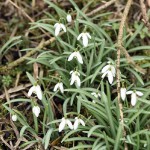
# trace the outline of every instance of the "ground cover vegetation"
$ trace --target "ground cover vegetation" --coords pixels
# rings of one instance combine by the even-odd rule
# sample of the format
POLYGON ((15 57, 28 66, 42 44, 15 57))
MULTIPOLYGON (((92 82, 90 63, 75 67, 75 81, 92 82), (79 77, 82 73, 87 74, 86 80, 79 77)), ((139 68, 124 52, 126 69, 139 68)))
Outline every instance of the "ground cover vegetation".
POLYGON ((70 150, 108 150, 112 149, 117 150, 150 150, 150 83, 149 79, 150 75, 150 25, 149 21, 150 11, 150 0, 132 1, 134 0, 122 1, 112 0, 108 1, 94 0, 27 0, 23 1, 17 0, 3 0, 0 4, 0 72, 0 145, 0 149, 5 150, 70 150))

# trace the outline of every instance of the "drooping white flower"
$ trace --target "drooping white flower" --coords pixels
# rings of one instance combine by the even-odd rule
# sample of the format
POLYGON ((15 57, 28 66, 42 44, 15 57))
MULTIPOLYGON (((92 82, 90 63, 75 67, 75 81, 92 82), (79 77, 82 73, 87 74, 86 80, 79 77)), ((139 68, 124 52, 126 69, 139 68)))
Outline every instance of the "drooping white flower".
POLYGON ((70 85, 73 85, 74 81, 79 88, 81 84, 80 77, 79 79, 80 73, 77 71, 72 71, 70 72, 71 76, 71 80, 70 85))
POLYGON ((100 95, 102 94, 93 92, 90 94, 97 98, 100 97, 102 96, 100 95))
POLYGON ((68 23, 72 22, 72 16, 69 14, 68 13, 66 18, 68 22, 68 23))
POLYGON ((102 74, 102 78, 103 78, 107 75, 109 83, 112 84, 113 82, 113 78, 114 78, 116 74, 116 70, 114 66, 112 64, 111 65, 109 61, 107 66, 106 64, 105 68, 104 66, 101 72, 102 74))
POLYGON ((82 56, 81 55, 79 51, 76 51, 72 53, 71 54, 68 59, 68 61, 70 61, 74 58, 76 58, 77 59, 79 63, 83 64, 82 56))
POLYGON ((58 82, 55 86, 53 91, 56 92, 58 90, 60 90, 61 93, 64 93, 63 83, 62 82, 58 82))
POLYGON ((91 39, 91 37, 89 33, 87 32, 79 34, 79 37, 78 35, 77 40, 80 40, 81 36, 82 38, 83 46, 86 47, 88 46, 88 38, 91 39))
POLYGON ((17 115, 15 114, 13 114, 11 118, 12 118, 12 121, 17 121, 17 115))
POLYGON ((37 95, 38 99, 42 100, 42 91, 40 86, 39 85, 35 85, 31 87, 28 92, 28 94, 29 97, 33 94, 31 93, 35 93, 37 95))
POLYGON ((135 105, 137 101, 137 96, 143 96, 143 93, 139 91, 133 90, 135 91, 128 91, 125 93, 128 94, 126 95, 131 94, 131 105, 134 106, 135 106, 135 105))
POLYGON ((77 129, 79 124, 83 125, 84 126, 85 126, 85 122, 81 119, 77 117, 75 117, 74 128, 75 131, 77 129))
MULTIPOLYGON (((100 95, 102 94, 93 92, 90 94, 97 98, 100 97, 102 96, 100 95)), ((96 103, 94 99, 92 102, 95 103, 96 103)))
POLYGON ((65 127, 65 125, 69 125, 68 126, 72 131, 73 127, 73 126, 70 120, 63 117, 60 124, 59 125, 59 132, 61 132, 65 127))
POLYGON ((58 35, 62 29, 65 33, 66 32, 66 28, 64 24, 60 23, 56 23, 54 26, 55 30, 55 36, 59 36, 58 35))
POLYGON ((38 117, 40 113, 40 107, 38 106, 33 106, 32 111, 36 117, 38 117))
POLYGON ((123 101, 125 100, 126 96, 126 88, 125 87, 121 87, 120 90, 121 97, 123 101))

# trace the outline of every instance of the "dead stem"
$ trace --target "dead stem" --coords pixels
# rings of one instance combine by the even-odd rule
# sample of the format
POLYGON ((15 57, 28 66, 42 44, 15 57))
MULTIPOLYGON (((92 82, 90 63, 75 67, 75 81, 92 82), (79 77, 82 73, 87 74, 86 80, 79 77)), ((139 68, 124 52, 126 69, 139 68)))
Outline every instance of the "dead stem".
POLYGON ((116 0, 112 0, 105 3, 105 4, 97 8, 90 12, 91 13, 86 14, 87 16, 91 16, 104 9, 108 7, 114 3, 116 2, 116 0))
POLYGON ((144 0, 140 0, 141 12, 142 12, 143 20, 142 20, 147 28, 148 28, 148 29, 150 33, 150 25, 148 15, 147 17, 146 7, 144 3, 144 0))
MULTIPOLYGON (((132 2, 132 0, 128 0, 127 5, 126 3, 125 9, 123 13, 123 14, 120 25, 119 30, 117 44, 119 46, 117 50, 117 86, 118 98, 118 102, 120 113, 120 117, 122 126, 123 134, 123 135, 126 140, 126 131, 124 125, 124 119, 123 112, 122 108, 123 108, 120 98, 121 98, 120 91, 120 61, 121 49, 120 47, 122 46, 123 30, 127 16, 131 6, 132 2)), ((125 150, 128 150, 128 147, 126 142, 124 140, 124 144, 125 150)))

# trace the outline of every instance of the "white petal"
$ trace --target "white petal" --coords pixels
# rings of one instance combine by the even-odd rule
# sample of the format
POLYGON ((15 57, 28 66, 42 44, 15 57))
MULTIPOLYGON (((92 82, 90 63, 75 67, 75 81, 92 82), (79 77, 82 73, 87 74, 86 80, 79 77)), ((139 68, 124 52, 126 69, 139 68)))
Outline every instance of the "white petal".
POLYGON ((89 33, 86 33, 87 36, 90 40, 91 38, 91 37, 89 33))
POLYGON ((101 77, 103 79, 108 73, 109 72, 105 72, 101 77))
POLYGON ((65 127, 66 122, 65 118, 62 118, 62 120, 60 124, 59 125, 59 132, 61 132, 65 127))
POLYGON ((34 91, 35 93, 35 86, 33 86, 29 89, 28 94, 29 98, 31 96, 34 91))
POLYGON ((115 77, 116 72, 115 67, 111 65, 111 71, 114 77, 115 77))
POLYGON ((58 24, 55 29, 55 36, 58 36, 59 33, 61 28, 60 24, 58 24))
POLYGON ((66 18, 69 23, 72 22, 72 18, 70 14, 68 14, 66 18))
POLYGON ((96 101, 95 100, 92 101, 95 105, 96 101))
POLYGON ((64 24, 60 24, 60 25, 64 32, 66 32, 66 28, 64 24))
POLYGON ((72 52, 68 59, 68 61, 71 61, 76 55, 74 51, 73 54, 72 52))
POLYGON ((71 74, 75 71, 70 71, 70 75, 71 74))
POLYGON ((57 83, 54 88, 53 91, 56 92, 59 86, 59 83, 57 83))
POLYGON ((34 106, 32 109, 32 111, 36 117, 38 117, 40 113, 40 107, 38 106, 34 106))
POLYGON ((100 97, 101 97, 101 94, 100 93, 96 94, 100 97))
POLYGON ((63 82, 59 83, 59 88, 62 94, 63 93, 64 93, 63 83, 61 83, 63 82))
POLYGON ((76 130, 77 129, 79 124, 79 120, 77 118, 74 123, 74 130, 76 130))
POLYGON ((137 98, 136 95, 137 94, 133 92, 131 96, 131 105, 134 106, 135 106, 137 98))
POLYGON ((126 92, 127 96, 128 94, 132 94, 134 92, 132 91, 128 91, 126 92))
POLYGON ((12 115, 12 121, 17 121, 17 115, 12 115))
POLYGON ((126 88, 121 88, 120 91, 122 100, 124 101, 126 97, 126 88))
POLYGON ((75 83, 76 77, 74 75, 72 75, 70 85, 73 85, 74 81, 75 83))
POLYGON ((83 33, 79 34, 79 36, 77 38, 77 40, 81 40, 80 39, 83 35, 83 33))
POLYGON ((93 92, 90 94, 97 98, 97 94, 94 92, 93 92))
POLYGON ((80 123, 84 126, 85 126, 85 122, 81 119, 79 119, 80 123))
POLYGON ((58 23, 57 22, 54 26, 54 28, 58 27, 56 26, 60 24, 58 23))
POLYGON ((139 96, 143 96, 143 93, 139 91, 136 91, 136 94, 139 96))
POLYGON ((83 62, 81 54, 78 52, 77 53, 76 51, 77 59, 79 62, 79 63, 83 64, 83 62))
POLYGON ((73 128, 73 126, 70 120, 66 119, 66 123, 67 123, 69 128, 72 130, 73 128))
POLYGON ((81 82, 79 77, 77 75, 76 78, 76 83, 79 88, 81 86, 81 82))
POLYGON ((83 43, 84 47, 87 47, 88 43, 88 39, 86 34, 83 34, 82 39, 83 37, 83 43))
POLYGON ((108 75, 107 73, 108 79, 110 84, 112 84, 113 80, 113 75, 111 71, 108 71, 108 75))
POLYGON ((108 71, 110 67, 110 65, 106 65, 105 68, 104 66, 101 72, 102 73, 104 73, 108 71))
POLYGON ((41 88, 38 84, 36 87, 36 92, 38 99, 42 100, 42 93, 41 88))

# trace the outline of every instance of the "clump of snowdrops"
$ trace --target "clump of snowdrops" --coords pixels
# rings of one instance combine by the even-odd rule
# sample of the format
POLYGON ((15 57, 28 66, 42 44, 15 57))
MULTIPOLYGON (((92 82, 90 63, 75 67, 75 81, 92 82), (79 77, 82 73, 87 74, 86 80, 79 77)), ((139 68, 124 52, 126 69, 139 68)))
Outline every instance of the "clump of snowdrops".
MULTIPOLYGON (((38 77, 34 78, 32 74, 27 72, 27 76, 32 85, 28 90, 27 97, 25 98, 11 99, 11 103, 27 103, 29 106, 27 111, 31 114, 30 118, 33 118, 33 124, 30 124, 26 115, 15 108, 10 109, 8 105, 9 103, 5 103, 4 107, 11 113, 12 119, 16 125, 20 127, 20 137, 24 137, 28 140, 22 143, 18 147, 23 148, 32 143, 41 143, 45 149, 49 149, 54 141, 58 139, 58 145, 67 147, 71 150, 80 149, 91 149, 96 150, 111 149, 113 148, 123 150, 124 148, 123 144, 125 141, 130 149, 150 149, 150 145, 149 141, 150 137, 149 128, 149 113, 150 109, 148 100, 149 92, 148 87, 149 83, 145 84, 140 74, 131 66, 127 62, 125 58, 121 58, 121 66, 120 70, 121 78, 121 88, 120 92, 123 105, 124 121, 124 126, 127 134, 124 139, 120 122, 119 108, 117 100, 116 81, 116 49, 115 42, 105 30, 105 25, 101 26, 93 23, 92 19, 89 18, 83 13, 84 7, 81 11, 76 4, 71 0, 72 5, 74 6, 73 11, 66 12, 50 1, 46 0, 46 2, 58 13, 59 19, 48 13, 47 19, 40 20, 32 24, 30 30, 38 30, 39 27, 49 32, 50 35, 56 38, 55 42, 44 50, 40 49, 37 58, 28 58, 28 64, 38 63, 45 69, 46 67, 46 75, 39 75, 38 77), (129 75, 131 73, 135 78, 136 82, 133 83, 129 75)), ((126 43, 125 47, 130 51, 136 52, 141 46, 130 49, 130 45, 136 36, 134 33, 134 37, 126 37, 126 43)), ((141 56, 134 56, 134 60, 138 61, 141 56)), ((112 22, 106 21, 106 25, 112 26, 112 22)))

